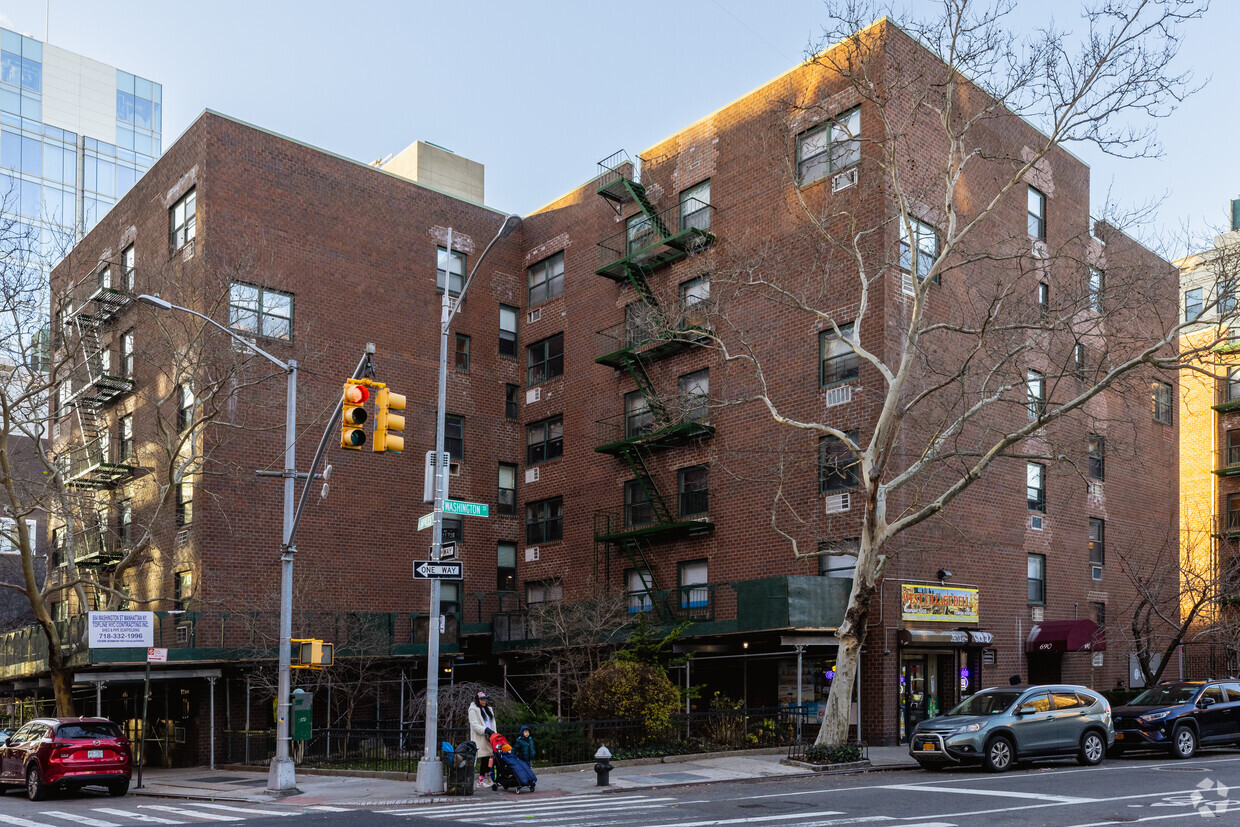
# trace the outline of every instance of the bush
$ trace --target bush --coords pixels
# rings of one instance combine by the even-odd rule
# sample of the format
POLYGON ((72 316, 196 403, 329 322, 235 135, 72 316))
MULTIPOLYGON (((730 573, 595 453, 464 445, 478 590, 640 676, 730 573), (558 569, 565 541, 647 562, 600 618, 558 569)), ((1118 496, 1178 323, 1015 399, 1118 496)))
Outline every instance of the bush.
POLYGON ((585 720, 640 719, 648 734, 655 737, 669 730, 671 715, 678 710, 680 699, 678 692, 663 670, 650 664, 630 662, 613 662, 604 665, 587 678, 576 698, 575 710, 585 720))
POLYGON ((813 744, 806 748, 804 758, 807 762, 817 764, 832 764, 853 762, 863 760, 864 750, 862 743, 850 743, 834 745, 827 745, 813 744))

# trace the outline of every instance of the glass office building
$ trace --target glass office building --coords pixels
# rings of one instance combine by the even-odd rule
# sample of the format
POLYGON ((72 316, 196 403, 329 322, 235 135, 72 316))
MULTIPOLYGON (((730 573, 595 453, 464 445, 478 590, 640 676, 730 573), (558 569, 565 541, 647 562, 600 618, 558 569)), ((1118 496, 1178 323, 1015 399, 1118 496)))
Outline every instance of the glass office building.
POLYGON ((31 257, 42 268, 53 266, 116 202, 155 161, 162 149, 162 87, 158 83, 5 29, 0 29, 0 196, 5 214, 17 217, 19 229, 30 231, 31 257))

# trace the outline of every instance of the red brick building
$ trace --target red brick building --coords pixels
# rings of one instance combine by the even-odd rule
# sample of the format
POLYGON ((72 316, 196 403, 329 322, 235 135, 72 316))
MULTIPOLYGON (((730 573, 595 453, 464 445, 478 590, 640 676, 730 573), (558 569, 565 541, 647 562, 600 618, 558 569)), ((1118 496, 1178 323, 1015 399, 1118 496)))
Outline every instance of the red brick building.
MULTIPOLYGON (((518 682, 536 668, 524 609, 537 602, 615 594, 664 621, 687 620, 692 663, 678 678, 759 706, 794 703, 800 661, 806 702, 824 701, 852 577, 845 554, 860 525, 850 462, 815 433, 779 425, 753 396, 755 378, 704 337, 752 348, 780 410, 865 435, 883 401, 877 371, 854 358, 822 313, 841 327, 860 314, 860 283, 847 256, 807 234, 807 216, 859 216, 872 248, 895 263, 870 281, 860 344, 883 359, 899 352, 921 254, 900 256, 903 223, 866 136, 881 132, 877 112, 844 79, 816 65, 799 67, 642 152, 639 171, 620 154, 601 163, 598 177, 530 215, 491 251, 452 326, 456 352, 447 385, 453 497, 491 504, 492 517, 457 527, 466 580, 447 600, 445 662, 461 654, 461 675, 518 682), (816 296, 810 318, 749 298, 737 273, 778 271, 784 288, 816 296)), ((433 445, 439 304, 434 275, 450 226, 466 273, 502 222, 504 214, 210 112, 198 119, 53 273, 54 296, 79 282, 72 309, 97 302, 99 346, 131 373, 95 410, 115 452, 81 466, 102 509, 114 514, 124 501, 139 524, 152 491, 143 471, 148 442, 185 402, 168 371, 167 317, 121 298, 105 307, 97 295, 102 262, 121 262, 124 294, 152 292, 230 324, 304 369, 298 468, 307 467, 325 415, 368 341, 377 344, 377 379, 409 397, 404 455, 331 450, 331 495, 310 507, 298 541, 295 632, 375 651, 416 677, 424 674, 427 588, 409 577, 430 541, 413 527, 422 512, 422 453, 433 445)), ((870 615, 858 699, 861 739, 873 744, 895 742, 910 725, 980 687, 1021 678, 1127 685, 1128 659, 1121 629, 1134 597, 1118 561, 1174 553, 1176 438, 1170 411, 1177 380, 1140 373, 1116 385, 1013 452, 1035 458, 1055 450, 1063 460, 1002 459, 940 516, 899 535, 870 615)), ((186 756, 203 755, 208 703, 215 697, 217 729, 240 729, 246 658, 269 659, 278 577, 280 491, 253 470, 279 467, 283 382, 254 365, 239 374, 201 438, 209 450, 174 511, 154 516, 158 537, 130 595, 176 597, 188 612, 164 620, 185 702, 166 701, 166 718, 186 732, 186 756), (203 670, 216 669, 230 701, 221 701, 203 670)), ((1033 313, 1091 289, 1090 273, 1167 272, 1147 306, 1175 319, 1177 287, 1172 267, 1089 215, 1089 168, 1056 149, 1000 207, 978 243, 1020 252, 944 273, 927 298, 930 318, 948 320, 977 300, 977 284, 1012 283, 1010 303, 1033 313)), ((1052 402, 1082 390, 1120 332, 1100 322, 1078 341, 1072 370, 1054 362, 1058 341, 1021 361, 1052 402)), ((910 109, 906 139, 927 161, 908 173, 923 208, 910 217, 917 239, 903 250, 937 250, 934 164, 943 150, 930 125, 910 109)), ((1015 158, 1040 136, 1010 114, 982 127, 979 139, 1015 158)), ((879 23, 885 64, 891 72, 932 59, 899 30, 879 23)), ((131 654, 84 653, 80 680, 107 680, 131 654)), ((980 431, 1018 427, 1028 411, 1025 396, 987 416, 980 431)), ((905 455, 916 457, 934 416, 918 412, 903 434, 905 455)), ((967 198, 982 200, 1000 178, 998 164, 971 172, 967 198)), ((59 445, 82 439, 80 421, 66 418, 59 445)), ((961 358, 950 347, 927 356, 929 368, 961 358)), ((894 505, 919 505, 906 490, 894 505)))

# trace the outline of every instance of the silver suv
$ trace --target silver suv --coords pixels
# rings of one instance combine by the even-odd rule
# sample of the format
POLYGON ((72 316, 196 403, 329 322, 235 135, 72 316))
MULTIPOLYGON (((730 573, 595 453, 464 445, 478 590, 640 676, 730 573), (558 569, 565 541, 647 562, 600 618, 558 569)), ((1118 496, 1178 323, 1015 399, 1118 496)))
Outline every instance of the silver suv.
POLYGON ((924 768, 961 764, 980 764, 991 772, 1004 772, 1016 761, 1035 758, 1075 756, 1082 765, 1099 764, 1115 740, 1110 703, 1100 695, 1082 686, 1066 685, 1039 685, 986 689, 968 698, 943 715, 920 722, 913 731, 909 742, 910 754, 924 768))

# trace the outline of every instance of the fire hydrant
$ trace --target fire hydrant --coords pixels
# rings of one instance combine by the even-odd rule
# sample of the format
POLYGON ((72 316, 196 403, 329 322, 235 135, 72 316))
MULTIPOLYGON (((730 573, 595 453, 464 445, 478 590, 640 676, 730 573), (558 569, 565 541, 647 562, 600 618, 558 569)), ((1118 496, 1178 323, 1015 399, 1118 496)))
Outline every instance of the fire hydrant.
POLYGON ((611 755, 610 751, 604 746, 597 751, 595 757, 597 762, 594 767, 597 777, 597 786, 603 787, 609 785, 609 774, 612 768, 609 762, 611 755))

